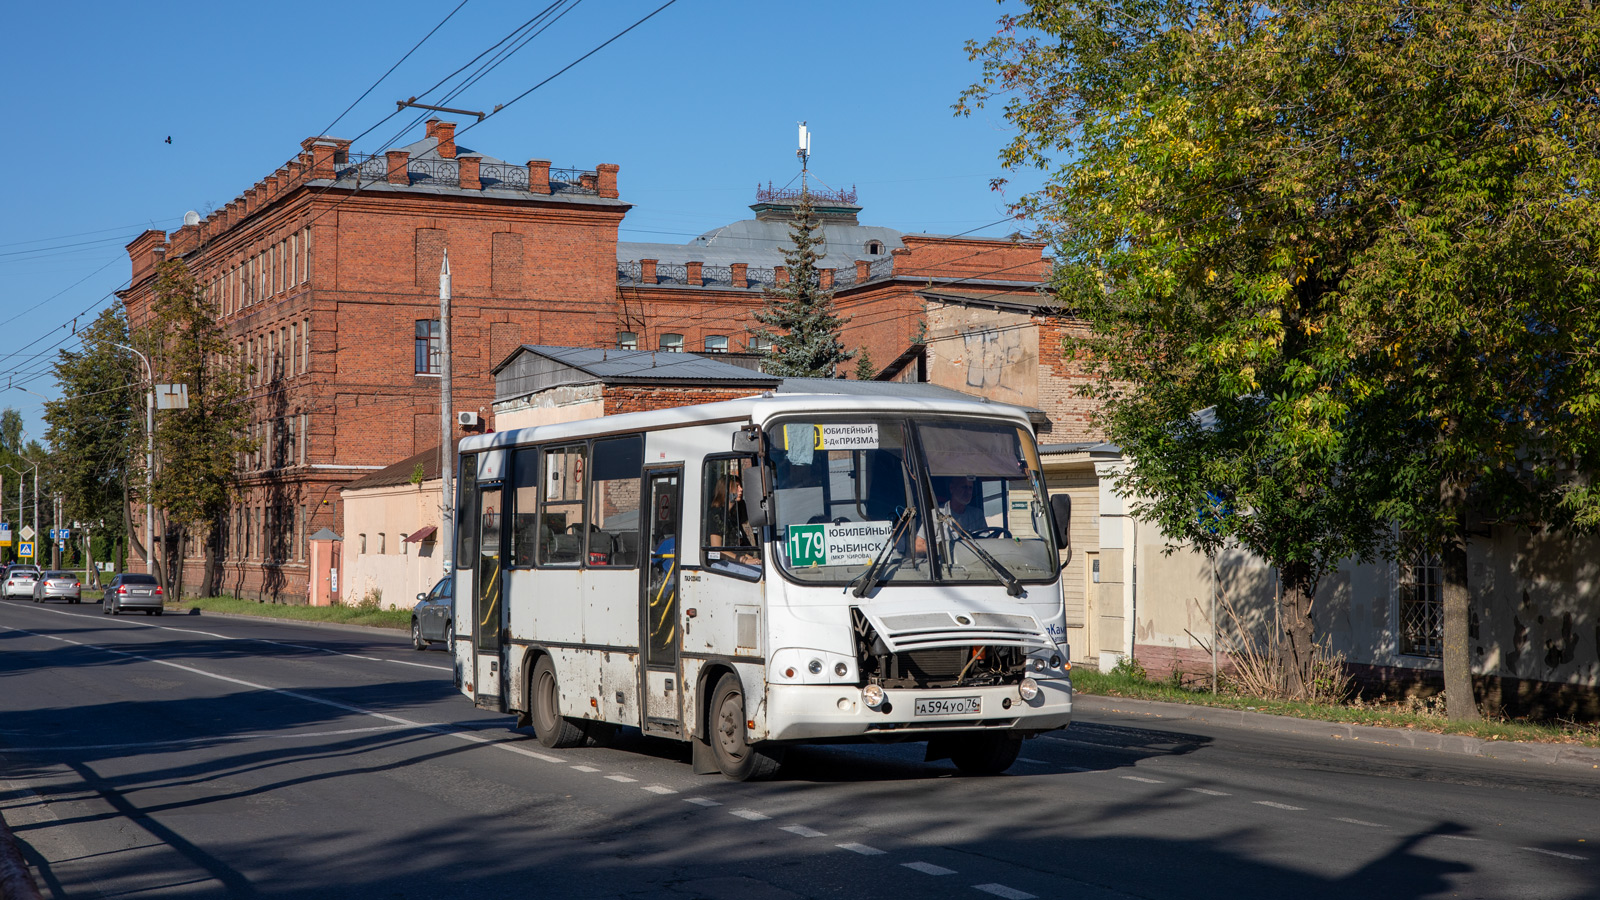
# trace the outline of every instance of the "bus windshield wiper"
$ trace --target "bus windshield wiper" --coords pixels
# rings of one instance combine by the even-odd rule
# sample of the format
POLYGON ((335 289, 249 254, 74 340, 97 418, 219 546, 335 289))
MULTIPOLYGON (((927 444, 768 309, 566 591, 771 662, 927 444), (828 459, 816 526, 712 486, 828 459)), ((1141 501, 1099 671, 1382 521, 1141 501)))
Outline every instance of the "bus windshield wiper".
POLYGON ((847 590, 853 589, 854 597, 862 598, 880 583, 877 573, 886 559, 891 548, 895 546, 905 526, 910 522, 914 515, 914 507, 905 507, 901 511, 886 542, 870 565, 850 585, 847 590))
POLYGON ((975 555, 995 572, 1006 586, 1008 594, 1013 597, 1022 597, 1025 592, 1017 578, 991 555, 979 545, 978 541, 948 512, 941 509, 938 513, 939 518, 951 527, 953 535, 972 549, 975 555))

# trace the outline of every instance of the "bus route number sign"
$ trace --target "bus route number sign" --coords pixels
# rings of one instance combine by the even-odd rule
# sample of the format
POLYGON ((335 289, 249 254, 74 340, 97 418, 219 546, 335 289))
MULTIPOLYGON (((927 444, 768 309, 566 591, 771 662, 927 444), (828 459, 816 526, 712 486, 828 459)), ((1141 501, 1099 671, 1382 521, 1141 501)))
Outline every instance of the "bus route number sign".
POLYGON ((799 567, 823 565, 828 565, 826 545, 825 524, 791 525, 788 529, 788 555, 791 566, 799 567))

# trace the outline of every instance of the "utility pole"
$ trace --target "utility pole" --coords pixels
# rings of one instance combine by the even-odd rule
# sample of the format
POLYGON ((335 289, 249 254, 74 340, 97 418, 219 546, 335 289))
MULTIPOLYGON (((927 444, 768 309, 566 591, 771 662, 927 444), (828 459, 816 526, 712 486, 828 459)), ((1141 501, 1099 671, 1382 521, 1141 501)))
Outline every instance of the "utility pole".
POLYGON ((443 256, 440 273, 440 314, 441 436, 440 459, 441 489, 441 535, 443 574, 449 575, 453 569, 453 553, 455 544, 454 499, 454 472, 456 464, 455 444, 453 440, 452 381, 450 330, 451 279, 447 247, 443 256))
POLYGON ((60 536, 60 510, 61 506, 59 493, 53 492, 51 513, 52 517, 51 528, 52 569, 59 569, 61 565, 60 554, 61 541, 60 536))
POLYGON ((154 575, 155 569, 153 498, 153 416, 155 405, 155 383, 153 379, 153 370, 147 357, 141 352, 130 346, 113 343, 113 345, 134 352, 142 361, 146 369, 149 388, 146 398, 146 427, 147 445, 145 475, 146 564, 150 573, 154 575))

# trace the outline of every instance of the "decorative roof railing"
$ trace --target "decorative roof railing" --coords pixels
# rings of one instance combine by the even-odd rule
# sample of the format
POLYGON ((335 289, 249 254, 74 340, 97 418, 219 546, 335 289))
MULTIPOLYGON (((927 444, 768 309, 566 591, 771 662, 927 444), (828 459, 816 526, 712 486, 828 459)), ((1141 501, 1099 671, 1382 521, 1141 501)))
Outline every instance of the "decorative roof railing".
POLYGON ((551 168, 549 171, 550 185, 552 193, 574 193, 598 195, 597 172, 571 168, 551 168))
POLYGON ((807 194, 814 203, 827 204, 831 203, 840 204, 857 205, 857 192, 854 186, 847 190, 784 188, 774 189, 771 182, 764 188, 758 184, 756 194, 758 203, 799 203, 807 194))
POLYGON ((529 175, 527 167, 508 164, 495 164, 485 163, 480 166, 480 182, 484 188, 514 189, 527 190, 529 185, 529 175))
MULTIPOLYGON (((750 289, 773 287, 777 284, 775 267, 744 267, 744 283, 734 284, 735 265, 700 265, 700 280, 693 286, 732 287, 750 289)), ((623 285, 655 284, 660 285, 690 285, 688 263, 654 263, 654 281, 645 282, 643 261, 638 260, 617 262, 617 282, 623 285)), ((893 277, 893 258, 886 257, 870 263, 866 279, 859 280, 857 266, 832 268, 832 289, 841 289, 893 277)))

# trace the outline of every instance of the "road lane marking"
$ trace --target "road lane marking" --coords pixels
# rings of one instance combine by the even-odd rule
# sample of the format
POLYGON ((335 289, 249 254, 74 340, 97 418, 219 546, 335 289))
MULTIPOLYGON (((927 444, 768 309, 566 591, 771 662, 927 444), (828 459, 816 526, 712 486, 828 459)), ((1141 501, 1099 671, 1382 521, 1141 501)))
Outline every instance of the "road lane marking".
POLYGON ((770 817, 755 811, 741 808, 729 811, 731 815, 752 821, 761 821, 770 819, 770 817))
MULTIPOLYGON (((232 636, 198 630, 140 622, 118 620, 118 626, 145 628, 204 636, 226 641, 251 641, 295 649, 357 659, 423 668, 439 671, 453 671, 453 667, 401 660, 379 658, 347 653, 326 648, 295 644, 264 638, 244 636, 232 636)), ((41 607, 40 611, 86 619, 83 614, 41 607)), ((267 622, 295 624, 294 620, 262 618, 267 622)), ((111 625, 106 620, 102 625, 111 625)))
POLYGON ((1521 849, 1532 852, 1570 860, 1587 861, 1588 857, 1534 847, 1521 847, 1521 849))
POLYGON ((1255 804, 1288 811, 1304 811, 1304 808, 1276 802, 1272 801, 1254 801, 1255 804))
POLYGON ((837 844, 837 847, 862 855, 872 856, 879 855, 885 855, 886 852, 864 844, 850 842, 837 844))
POLYGON ((921 861, 914 861, 900 864, 904 867, 933 876, 940 876, 956 874, 955 870, 949 869, 921 861))
POLYGON ((457 726, 422 722, 390 714, 377 712, 350 704, 297 691, 274 687, 212 672, 179 663, 61 637, 3 626, 7 630, 118 656, 164 666, 199 676, 255 690, 262 691, 396 724, 408 728, 420 730, 466 742, 488 746, 504 751, 549 762, 562 763, 562 759, 518 746, 516 742, 491 739, 475 733, 461 731, 457 726))
POLYGON ((599 771, 598 768, 582 765, 572 765, 569 767, 579 772, 590 773, 594 773, 599 771))
POLYGON ((259 732, 237 735, 226 735, 143 742, 131 742, 87 745, 0 747, 0 753, 92 751, 171 748, 176 749, 188 746, 241 742, 271 739, 309 739, 408 729, 412 726, 392 724, 378 726, 285 734, 259 732))
POLYGON ((720 802, 705 798, 695 797, 690 798, 685 798, 685 802, 707 807, 721 806, 720 802))
POLYGON ((997 883, 973 885, 976 890, 982 891, 1009 900, 1037 900, 1037 896, 997 883))
POLYGON ((1210 789, 1190 787, 1185 790, 1211 796, 1233 796, 1229 793, 1210 789))
POLYGON ((1151 784, 1162 784, 1166 782, 1165 781, 1138 776, 1126 775, 1124 776, 1119 776, 1125 780, 1151 784))
POLYGON ((1432 836, 1452 840, 1472 842, 1482 842, 1481 838, 1459 835, 1453 835, 1441 834, 1432 836))
POLYGON ((1383 824, 1366 821, 1353 818, 1339 817, 1333 817, 1335 821, 1338 821, 1359 826, 1370 827, 1384 828, 1389 826, 1383 824))
POLYGON ((614 775, 605 776, 607 780, 611 780, 621 783, 635 783, 639 780, 625 775, 616 774, 614 775))
POLYGON ((1048 761, 1023 757, 1018 757, 1017 762, 1035 765, 1053 765, 1048 761))
POLYGON ((675 794, 679 791, 663 785, 648 785, 643 787, 643 790, 653 793, 662 795, 675 794))
POLYGON ((782 826, 780 830, 801 836, 807 838, 811 838, 825 836, 825 833, 816 830, 803 825, 782 826))

